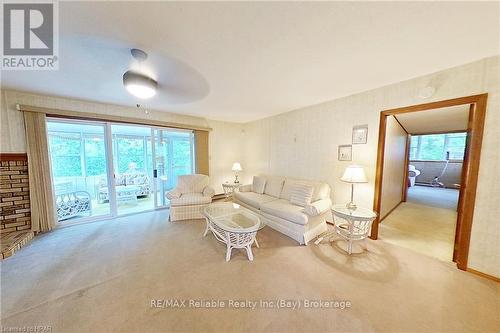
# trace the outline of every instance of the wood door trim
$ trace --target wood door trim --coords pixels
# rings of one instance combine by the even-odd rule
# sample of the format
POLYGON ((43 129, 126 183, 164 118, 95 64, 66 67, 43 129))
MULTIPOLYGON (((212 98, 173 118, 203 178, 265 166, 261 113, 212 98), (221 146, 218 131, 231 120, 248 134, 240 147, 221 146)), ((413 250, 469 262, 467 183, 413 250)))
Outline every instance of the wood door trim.
POLYGON ((435 109, 453 106, 469 104, 474 104, 483 99, 486 100, 488 95, 486 92, 485 94, 481 94, 464 97, 457 98, 434 102, 409 106, 390 109, 382 111, 387 115, 392 115, 402 113, 406 113, 422 111, 429 111, 435 109))
POLYGON ((410 161, 409 157, 411 142, 411 135, 407 133, 407 138, 405 151, 404 174, 403 182, 402 197, 402 202, 406 202, 407 200, 409 176, 409 165, 410 161))
MULTIPOLYGON (((385 148, 385 144, 387 121, 387 116, 403 113, 423 111, 429 111, 435 109, 459 105, 470 104, 469 119, 467 134, 467 139, 466 152, 463 164, 461 187, 459 199, 460 204, 457 221, 456 246, 456 250, 454 254, 458 268, 462 270, 467 270, 467 264, 474 210, 479 170, 481 149, 484 125, 488 94, 475 95, 428 103, 397 108, 381 111, 380 118, 377 159, 375 177, 375 188, 373 209, 379 214, 380 212, 385 148)), ((380 219, 378 216, 373 223, 370 238, 374 239, 378 239, 378 230, 380 219)))
POLYGON ((372 225, 370 238, 376 240, 378 237, 378 226, 380 222, 381 195, 382 189, 383 173, 385 150, 385 144, 387 121, 387 116, 383 110, 380 114, 380 118, 377 156, 376 168, 375 177, 375 188, 373 209, 377 214, 377 216, 373 222, 372 225))

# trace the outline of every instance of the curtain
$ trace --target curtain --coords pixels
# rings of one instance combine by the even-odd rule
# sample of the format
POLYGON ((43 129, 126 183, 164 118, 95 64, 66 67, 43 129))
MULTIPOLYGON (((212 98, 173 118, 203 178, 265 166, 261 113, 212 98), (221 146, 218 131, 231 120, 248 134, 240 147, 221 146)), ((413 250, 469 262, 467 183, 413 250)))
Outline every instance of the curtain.
POLYGON ((209 175, 209 132, 201 130, 194 130, 195 156, 195 161, 196 173, 199 174, 209 175))
POLYGON ((53 185, 50 164, 45 114, 37 112, 24 112, 26 135, 30 192, 30 202, 31 210, 32 230, 36 232, 44 232, 49 231, 55 226, 56 220, 56 213, 52 187, 53 185))

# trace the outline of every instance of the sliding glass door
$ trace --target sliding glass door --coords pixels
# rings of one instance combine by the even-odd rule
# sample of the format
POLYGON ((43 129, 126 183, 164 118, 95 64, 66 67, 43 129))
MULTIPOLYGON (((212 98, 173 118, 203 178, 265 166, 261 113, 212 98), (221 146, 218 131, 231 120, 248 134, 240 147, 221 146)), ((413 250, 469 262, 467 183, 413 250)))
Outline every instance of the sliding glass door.
POLYGON ((69 122, 59 120, 47 122, 48 138, 53 180, 53 186, 57 210, 58 220, 63 221, 83 217, 96 217, 111 216, 110 204, 108 200, 109 176, 109 166, 107 160, 107 150, 105 140, 105 125, 100 123, 69 122))
POLYGON ((119 124, 89 121, 81 121, 50 119, 47 122, 50 153, 55 195, 59 221, 72 221, 83 218, 91 219, 121 215, 169 207, 169 202, 165 194, 177 185, 177 176, 194 173, 194 140, 193 131, 162 128, 138 125, 119 124))
POLYGON ((143 126, 133 125, 112 124, 111 126, 113 153, 113 159, 117 210, 117 214, 120 215, 151 210, 155 208, 153 186, 152 143, 151 128, 143 126))
POLYGON ((166 197, 166 193, 177 186, 177 179, 179 175, 191 174, 194 173, 194 140, 192 131, 155 128, 157 129, 153 129, 154 145, 154 170, 156 195, 156 207, 168 207, 169 203, 166 197))

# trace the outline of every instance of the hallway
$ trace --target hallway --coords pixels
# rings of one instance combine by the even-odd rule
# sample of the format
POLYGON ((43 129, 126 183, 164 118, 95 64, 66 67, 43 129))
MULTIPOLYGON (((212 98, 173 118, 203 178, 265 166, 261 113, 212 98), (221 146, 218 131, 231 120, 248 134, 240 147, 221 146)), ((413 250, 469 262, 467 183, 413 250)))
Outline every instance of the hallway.
POLYGON ((407 202, 403 202, 388 216, 384 219, 380 225, 380 231, 379 238, 389 243, 410 249, 414 251, 446 261, 452 261, 457 214, 456 209, 458 198, 458 190, 450 189, 426 187, 422 186, 409 187, 407 202))

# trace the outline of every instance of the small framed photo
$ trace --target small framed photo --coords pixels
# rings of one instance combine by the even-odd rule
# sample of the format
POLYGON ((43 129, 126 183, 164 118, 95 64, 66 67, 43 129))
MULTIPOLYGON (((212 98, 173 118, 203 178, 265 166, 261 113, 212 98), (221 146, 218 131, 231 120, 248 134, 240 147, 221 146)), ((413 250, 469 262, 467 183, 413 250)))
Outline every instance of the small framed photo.
POLYGON ((352 144, 366 144, 367 142, 368 129, 368 125, 361 125, 357 126, 354 126, 352 130, 352 144))
POLYGON ((352 145, 339 145, 338 148, 338 160, 341 161, 352 161, 352 145))

